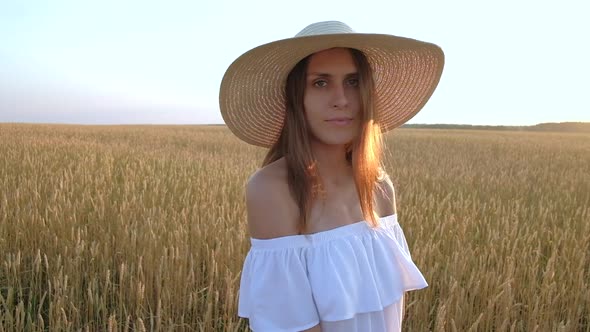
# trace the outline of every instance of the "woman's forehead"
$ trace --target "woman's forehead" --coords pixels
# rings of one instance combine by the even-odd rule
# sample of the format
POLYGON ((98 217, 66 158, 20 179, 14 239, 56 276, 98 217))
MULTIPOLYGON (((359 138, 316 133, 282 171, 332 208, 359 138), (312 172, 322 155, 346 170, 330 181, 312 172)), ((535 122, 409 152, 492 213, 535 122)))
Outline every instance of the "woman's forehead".
POLYGON ((311 55, 308 62, 307 71, 308 75, 340 74, 351 74, 356 72, 356 66, 350 50, 345 48, 332 48, 315 53, 311 55))

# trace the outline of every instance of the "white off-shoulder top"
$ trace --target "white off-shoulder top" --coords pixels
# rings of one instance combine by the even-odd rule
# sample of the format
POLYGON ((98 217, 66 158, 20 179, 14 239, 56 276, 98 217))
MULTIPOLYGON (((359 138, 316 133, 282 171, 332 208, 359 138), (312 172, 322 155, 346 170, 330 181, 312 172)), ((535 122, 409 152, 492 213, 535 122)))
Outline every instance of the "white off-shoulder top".
POLYGON ((364 221, 308 235, 294 235, 268 239, 251 239, 251 247, 244 262, 240 283, 238 313, 240 317, 248 318, 250 327, 255 332, 301 331, 320 324, 323 332, 339 331, 388 332, 401 330, 403 295, 405 291, 424 288, 428 285, 423 276, 412 260, 403 232, 395 214, 380 218, 380 225, 375 229, 364 221))

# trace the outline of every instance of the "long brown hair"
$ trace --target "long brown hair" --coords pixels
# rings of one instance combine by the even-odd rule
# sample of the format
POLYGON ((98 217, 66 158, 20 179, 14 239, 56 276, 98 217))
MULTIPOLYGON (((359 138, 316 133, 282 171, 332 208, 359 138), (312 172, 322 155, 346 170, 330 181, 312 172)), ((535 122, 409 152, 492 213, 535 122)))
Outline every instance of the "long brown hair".
MULTIPOLYGON (((308 129, 303 104, 306 82, 306 72, 310 55, 298 63, 289 74, 286 83, 286 112, 283 129, 278 139, 267 153, 262 164, 263 167, 283 157, 286 159, 289 189, 299 208, 300 216, 299 230, 301 234, 306 228, 313 200, 322 194, 322 185, 312 153, 308 129)), ((376 121, 376 112, 374 108, 374 84, 371 66, 366 57, 360 50, 350 49, 358 73, 362 119, 359 133, 353 141, 347 145, 346 158, 353 170, 355 184, 358 192, 361 209, 365 219, 375 227, 378 223, 378 217, 374 211, 373 195, 376 181, 380 181, 384 175, 381 165, 382 143, 380 128, 376 121)))

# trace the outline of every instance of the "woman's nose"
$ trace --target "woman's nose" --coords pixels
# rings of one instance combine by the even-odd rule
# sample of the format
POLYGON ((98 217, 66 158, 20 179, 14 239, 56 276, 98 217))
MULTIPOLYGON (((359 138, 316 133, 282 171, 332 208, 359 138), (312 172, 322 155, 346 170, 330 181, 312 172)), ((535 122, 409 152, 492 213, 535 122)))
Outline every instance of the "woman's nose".
POLYGON ((349 105, 348 104, 348 100, 345 89, 344 85, 340 84, 333 86, 331 103, 333 108, 344 108, 349 105))

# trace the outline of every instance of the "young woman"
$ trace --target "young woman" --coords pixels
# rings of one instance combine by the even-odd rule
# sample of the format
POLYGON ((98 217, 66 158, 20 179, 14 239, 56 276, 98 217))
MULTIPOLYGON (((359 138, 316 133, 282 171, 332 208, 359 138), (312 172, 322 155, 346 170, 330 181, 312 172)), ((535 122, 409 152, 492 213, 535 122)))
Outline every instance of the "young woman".
POLYGON ((269 148, 261 168, 250 177, 246 187, 246 204, 251 246, 243 266, 240 288, 238 314, 249 319, 251 330, 258 331, 399 331, 401 327, 404 291, 427 287, 427 283, 411 258, 403 232, 397 220, 394 189, 391 181, 381 165, 381 134, 404 123, 417 113, 433 93, 442 72, 444 57, 438 45, 389 35, 355 33, 344 23, 331 21, 311 24, 293 38, 277 41, 257 47, 239 57, 228 69, 221 84, 220 105, 225 122, 236 136, 248 143, 269 148))

